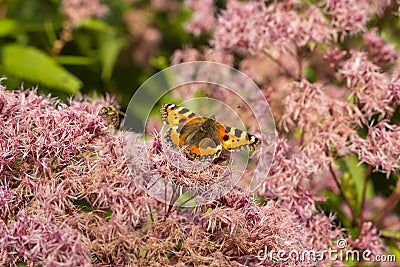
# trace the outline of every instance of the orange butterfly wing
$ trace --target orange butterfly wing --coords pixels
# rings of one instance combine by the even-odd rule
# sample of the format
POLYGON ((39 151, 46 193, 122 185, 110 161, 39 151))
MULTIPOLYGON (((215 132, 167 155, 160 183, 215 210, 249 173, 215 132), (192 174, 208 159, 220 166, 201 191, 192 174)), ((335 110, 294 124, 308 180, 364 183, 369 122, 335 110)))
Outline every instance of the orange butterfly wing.
POLYGON ((253 150, 262 143, 257 137, 256 137, 240 129, 219 124, 217 127, 216 132, 219 137, 224 148, 232 152, 244 150, 253 150))
MULTIPOLYGON (((232 152, 244 150, 253 150, 262 143, 258 138, 242 130, 233 127, 225 126, 213 120, 215 123, 215 129, 209 132, 209 136, 201 140, 194 145, 189 145, 185 150, 186 154, 191 158, 196 158, 201 160, 208 159, 213 159, 218 156, 219 156, 222 150, 222 146, 227 150, 232 152), (221 143, 212 141, 215 134, 221 143)), ((163 104, 160 110, 164 124, 171 126, 166 135, 166 141, 176 147, 183 147, 188 144, 186 142, 191 139, 190 134, 185 133, 181 134, 182 127, 191 127, 193 131, 202 126, 206 121, 210 122, 210 119, 202 117, 191 111, 187 108, 178 106, 174 104, 163 104)))

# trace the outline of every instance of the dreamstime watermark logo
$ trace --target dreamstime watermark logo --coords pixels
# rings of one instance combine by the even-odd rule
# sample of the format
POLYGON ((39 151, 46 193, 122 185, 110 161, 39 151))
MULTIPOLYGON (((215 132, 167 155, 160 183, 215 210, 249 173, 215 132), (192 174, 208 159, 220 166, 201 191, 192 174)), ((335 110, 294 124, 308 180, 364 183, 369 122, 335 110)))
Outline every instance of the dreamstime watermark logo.
POLYGON ((304 250, 302 251, 292 250, 288 252, 283 250, 269 250, 266 246, 263 250, 259 250, 257 254, 257 258, 261 263, 266 262, 285 262, 289 261, 300 262, 314 262, 325 261, 325 260, 333 262, 335 261, 348 262, 396 262, 396 256, 390 254, 374 255, 371 250, 366 249, 362 251, 357 250, 347 249, 348 245, 346 239, 338 239, 336 243, 336 248, 330 248, 326 250, 322 250, 318 251, 314 250, 304 250))

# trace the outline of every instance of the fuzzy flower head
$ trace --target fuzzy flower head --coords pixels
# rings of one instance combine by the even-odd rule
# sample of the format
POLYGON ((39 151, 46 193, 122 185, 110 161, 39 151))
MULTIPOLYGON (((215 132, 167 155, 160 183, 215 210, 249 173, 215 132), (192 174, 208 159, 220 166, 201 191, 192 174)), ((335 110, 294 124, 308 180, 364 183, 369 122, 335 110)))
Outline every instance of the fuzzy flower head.
POLYGON ((74 26, 78 26, 80 22, 86 19, 93 17, 102 17, 107 14, 108 10, 109 10, 107 6, 103 4, 101 4, 99 0, 62 0, 62 10, 71 24, 74 26))
POLYGON ((18 216, 17 220, 11 223, 0 235, 0 247, 2 252, 9 253, 10 258, 0 258, 0 262, 5 265, 11 266, 15 265, 19 262, 40 263, 50 266, 64 265, 69 266, 89 266, 91 261, 89 250, 85 243, 87 242, 79 230, 71 226, 55 222, 49 217, 43 214, 37 214, 33 215, 22 215, 18 216))
POLYGON ((392 97, 393 100, 395 104, 399 106, 400 104, 400 76, 392 79, 389 85, 389 89, 391 93, 392 97))
POLYGON ((191 19, 186 23, 185 27, 186 31, 195 35, 195 36, 199 36, 203 32, 210 32, 213 28, 215 21, 214 12, 215 14, 214 0, 205 0, 201 1, 191 0, 187 0, 185 4, 193 10, 193 14, 191 19))
MULTIPOLYGON (((305 233, 296 217, 288 210, 279 206, 271 200, 262 207, 258 207, 252 198, 250 199, 240 192, 232 192, 220 199, 223 206, 215 208, 208 213, 204 214, 204 219, 206 222, 207 231, 211 232, 215 237, 229 236, 223 244, 222 250, 232 250, 237 247, 239 253, 245 255, 253 255, 254 260, 260 261, 256 256, 260 250, 264 252, 266 256, 261 262, 265 264, 271 263, 275 261, 267 256, 268 252, 272 250, 279 251, 288 254, 293 250, 302 251, 310 248, 308 243, 304 240, 305 233), (229 235, 226 234, 228 230, 229 235)), ((296 261, 288 261, 286 266, 298 266, 296 261)))
POLYGON ((296 1, 284 1, 267 4, 263 1, 241 2, 234 0, 227 2, 227 9, 219 16, 214 32, 214 39, 213 43, 216 49, 224 49, 249 52, 251 54, 264 51, 273 47, 277 47, 294 45, 301 47, 308 45, 315 46, 313 45, 336 39, 337 29, 331 26, 323 11, 315 5, 308 5, 300 4, 296 1))
MULTIPOLYGON (((354 127, 362 125, 363 119, 363 115, 356 106, 339 99, 334 99, 327 94, 327 88, 319 84, 311 84, 305 80, 301 82, 291 84, 291 92, 285 100, 286 106, 286 110, 281 119, 281 124, 287 131, 289 126, 293 127, 301 133, 305 148, 311 155, 318 151, 323 150, 333 144, 340 154, 344 154, 348 153, 347 144, 356 133, 354 127)), ((334 89, 340 91, 340 88, 334 89)))
POLYGON ((384 245, 383 241, 379 236, 378 230, 373 226, 372 222, 364 222, 361 228, 361 231, 358 238, 354 240, 353 241, 351 236, 349 236, 348 241, 349 239, 349 243, 353 248, 363 250, 370 250, 372 253, 372 255, 382 255, 384 251, 384 245))
POLYGON ((384 64, 394 62, 398 57, 398 53, 395 48, 393 44, 388 43, 380 37, 378 35, 378 31, 376 27, 363 35, 363 41, 367 48, 371 61, 379 66, 383 66, 384 64))
POLYGON ((365 139, 360 137, 355 139, 350 148, 353 152, 357 154, 360 160, 373 166, 377 170, 387 174, 388 177, 391 172, 400 170, 400 126, 391 125, 385 121, 381 121, 375 126, 369 127, 368 133, 365 139))
POLYGON ((0 194, 1 215, 0 230, 0 261, 2 265, 13 265, 18 262, 34 263, 44 265, 89 266, 91 261, 88 243, 90 239, 101 245, 97 246, 94 253, 103 259, 114 253, 107 247, 107 243, 119 242, 117 236, 125 236, 121 232, 127 231, 141 224, 147 207, 152 206, 151 199, 144 196, 134 183, 124 161, 120 137, 112 135, 103 119, 97 115, 102 106, 111 104, 112 99, 90 99, 83 97, 70 99, 69 106, 57 99, 39 95, 35 90, 6 91, 3 86, 0 90, 0 165, 1 171, 0 194), (85 214, 83 209, 96 210, 85 214))
POLYGON ((364 31, 366 29, 366 25, 369 19, 369 15, 367 7, 363 1, 347 0, 325 0, 327 12, 331 17, 331 25, 340 32, 354 34, 360 31, 364 31))
POLYGON ((124 151, 128 161, 128 165, 137 184, 150 195, 163 202, 178 205, 177 199, 182 196, 189 195, 196 201, 196 205, 201 205, 220 197, 232 189, 241 177, 242 173, 227 166, 221 166, 220 161, 225 162, 228 158, 221 156, 213 161, 201 161, 191 160, 186 157, 182 150, 178 150, 171 147, 156 134, 154 140, 150 142, 143 142, 134 134, 128 132, 124 134, 125 144, 124 151))
POLYGON ((4 221, 2 222, 7 222, 16 215, 20 208, 23 203, 23 197, 19 194, 10 188, 7 181, 0 181, 0 219, 4 221))
POLYGON ((358 104, 365 115, 369 120, 374 114, 379 114, 380 120, 388 113, 392 112, 393 110, 392 102, 393 98, 390 88, 390 82, 387 76, 380 72, 380 67, 368 60, 366 54, 361 52, 354 52, 350 58, 342 63, 339 72, 339 77, 344 78, 347 82, 347 86, 350 90, 350 97, 355 97, 354 102, 358 104))
POLYGON ((262 1, 247 2, 245 3, 234 0, 232 0, 227 2, 227 8, 218 19, 218 22, 214 32, 215 42, 215 47, 218 49, 228 49, 228 50, 241 48, 250 51, 254 51, 254 52, 262 50, 269 44, 278 43, 283 40, 284 36, 288 37, 291 33, 287 27, 290 18, 276 15, 273 11, 273 6, 267 7, 262 1))

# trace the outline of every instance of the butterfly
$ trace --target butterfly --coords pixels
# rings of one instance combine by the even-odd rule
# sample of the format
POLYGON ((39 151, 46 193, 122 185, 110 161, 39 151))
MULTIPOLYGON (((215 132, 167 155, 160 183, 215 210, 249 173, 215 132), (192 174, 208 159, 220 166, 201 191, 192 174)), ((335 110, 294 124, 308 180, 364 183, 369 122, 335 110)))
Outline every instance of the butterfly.
POLYGON ((116 127, 118 127, 120 122, 120 116, 125 116, 125 113, 124 113, 113 106, 109 105, 111 106, 108 106, 102 107, 100 111, 99 112, 99 116, 106 120, 107 124, 116 127))
POLYGON ((244 150, 253 150, 262 143, 258 138, 240 129, 223 125, 214 119, 201 116, 184 107, 178 106, 174 104, 163 104, 160 110, 163 122, 166 126, 172 126, 168 130, 165 136, 167 143, 174 147, 179 147, 183 148, 186 155, 191 159, 208 160, 212 160, 218 157, 224 149, 228 151, 233 152, 244 150))

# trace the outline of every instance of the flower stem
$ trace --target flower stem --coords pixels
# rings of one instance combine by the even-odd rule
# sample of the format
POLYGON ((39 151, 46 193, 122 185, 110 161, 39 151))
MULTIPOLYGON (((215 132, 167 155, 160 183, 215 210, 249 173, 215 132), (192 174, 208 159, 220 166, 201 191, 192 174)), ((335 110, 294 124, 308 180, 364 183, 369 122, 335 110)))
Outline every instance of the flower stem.
POLYGON ((384 207, 386 207, 376 221, 376 227, 380 229, 381 228, 383 227, 383 223, 385 218, 393 211, 400 201, 400 179, 397 179, 397 183, 396 188, 392 194, 386 199, 384 207))

